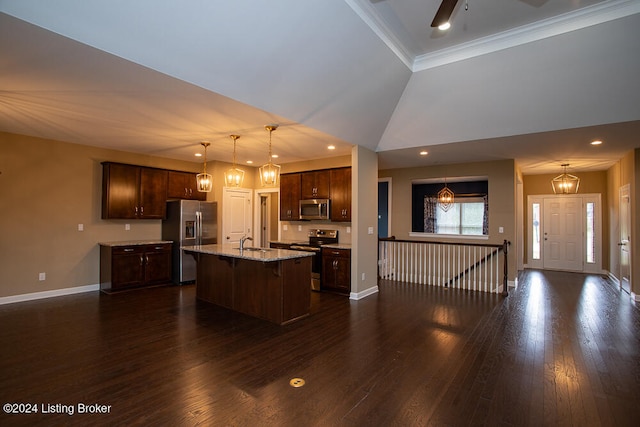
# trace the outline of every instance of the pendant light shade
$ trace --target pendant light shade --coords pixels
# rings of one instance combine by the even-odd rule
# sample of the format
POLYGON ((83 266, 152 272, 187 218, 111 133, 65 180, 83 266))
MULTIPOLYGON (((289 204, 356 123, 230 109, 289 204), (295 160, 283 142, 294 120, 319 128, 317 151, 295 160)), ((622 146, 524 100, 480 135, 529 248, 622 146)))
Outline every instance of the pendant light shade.
POLYGON ((566 171, 569 164, 562 164, 563 169, 563 173, 552 179, 552 187, 555 194, 574 194, 578 192, 580 180, 578 177, 567 173, 566 171))
POLYGON ((204 152, 204 157, 203 172, 196 175, 197 189, 200 192, 211 192, 213 183, 211 175, 207 173, 206 164, 207 160, 206 153, 207 147, 211 144, 208 142, 201 142, 201 144, 204 148, 205 154, 204 152))
POLYGON ((269 133, 269 143, 268 147, 269 155, 268 162, 259 168, 261 183, 262 187, 274 187, 279 186, 280 166, 272 163, 272 146, 271 142, 272 138, 272 132, 276 130, 278 126, 276 125, 268 125, 264 127, 269 133))
POLYGON ((445 186, 437 193, 438 204, 441 209, 446 212, 453 206, 455 198, 453 191, 448 187, 445 180, 445 186))
POLYGON ((225 185, 228 187, 239 187, 242 185, 244 178, 244 171, 236 167, 236 141, 241 137, 238 135, 230 135, 230 137, 233 141, 233 159, 232 168, 228 169, 225 173, 225 185))

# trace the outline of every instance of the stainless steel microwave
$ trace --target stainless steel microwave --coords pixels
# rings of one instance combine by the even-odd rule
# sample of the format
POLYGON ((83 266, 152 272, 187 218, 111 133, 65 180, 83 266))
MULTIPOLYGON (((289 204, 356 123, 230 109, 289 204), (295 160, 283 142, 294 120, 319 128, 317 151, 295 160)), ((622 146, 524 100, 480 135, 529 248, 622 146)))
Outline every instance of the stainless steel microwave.
POLYGON ((330 199, 307 199, 305 200, 300 200, 299 205, 299 213, 300 219, 307 220, 326 220, 330 219, 330 199))

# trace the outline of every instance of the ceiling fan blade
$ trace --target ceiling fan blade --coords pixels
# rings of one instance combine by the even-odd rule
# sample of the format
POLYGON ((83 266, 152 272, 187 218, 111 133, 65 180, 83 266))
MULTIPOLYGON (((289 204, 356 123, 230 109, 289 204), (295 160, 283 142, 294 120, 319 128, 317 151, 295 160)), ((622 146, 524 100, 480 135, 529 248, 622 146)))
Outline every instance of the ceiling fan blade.
POLYGON ((454 9, 456 5, 458 0, 443 0, 431 24, 431 27, 437 27, 448 22, 454 9))

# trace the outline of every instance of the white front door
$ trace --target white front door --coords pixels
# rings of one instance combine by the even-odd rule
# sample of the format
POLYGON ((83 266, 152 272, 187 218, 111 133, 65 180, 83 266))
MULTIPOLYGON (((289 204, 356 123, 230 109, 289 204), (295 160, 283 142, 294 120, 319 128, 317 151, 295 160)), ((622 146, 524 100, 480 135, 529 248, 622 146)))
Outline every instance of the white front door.
POLYGON ((222 218, 223 244, 234 243, 238 243, 241 238, 245 236, 249 236, 253 238, 252 231, 252 189, 232 188, 225 187, 223 190, 222 218))
POLYGON ((572 271, 583 271, 583 228, 582 197, 564 197, 544 198, 543 260, 545 269, 554 269, 572 271))
POLYGON ((623 290, 630 294, 631 284, 630 252, 631 246, 630 222, 631 214, 630 191, 630 185, 627 184, 620 188, 620 239, 619 243, 620 251, 620 284, 623 290))

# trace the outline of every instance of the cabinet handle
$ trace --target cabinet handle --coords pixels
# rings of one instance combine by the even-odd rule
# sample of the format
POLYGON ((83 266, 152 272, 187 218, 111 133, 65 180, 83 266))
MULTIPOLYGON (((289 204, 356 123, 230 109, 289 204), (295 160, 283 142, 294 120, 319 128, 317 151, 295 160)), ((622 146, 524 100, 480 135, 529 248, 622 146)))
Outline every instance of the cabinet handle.
POLYGON ((161 250, 164 248, 161 246, 156 246, 155 249, 157 250, 161 250))
POLYGON ((189 190, 189 196, 192 196, 192 192, 193 194, 191 187, 189 190))
POLYGON ((184 195, 187 196, 188 196, 189 192, 188 194, 188 190, 185 186, 184 191, 184 195))
POLYGON ((134 208, 135 212, 136 217, 138 214, 138 208, 137 206, 134 208))
POLYGON ((333 263, 333 269, 336 270, 337 270, 338 266, 337 267, 338 261, 339 260, 334 260, 333 263))
POLYGON ((140 208, 140 214, 143 215, 144 213, 144 208, 142 205, 140 208))
POLYGON ((143 256, 141 254, 139 258, 140 264, 142 266, 144 262, 143 256))
POLYGON ((336 255, 340 255, 340 252, 338 251, 332 251, 332 254, 336 255))
POLYGON ((149 264, 149 260, 148 255, 145 255, 145 263, 148 264, 149 264))
POLYGON ((132 252, 135 250, 132 248, 126 248, 122 250, 125 252, 132 252))

